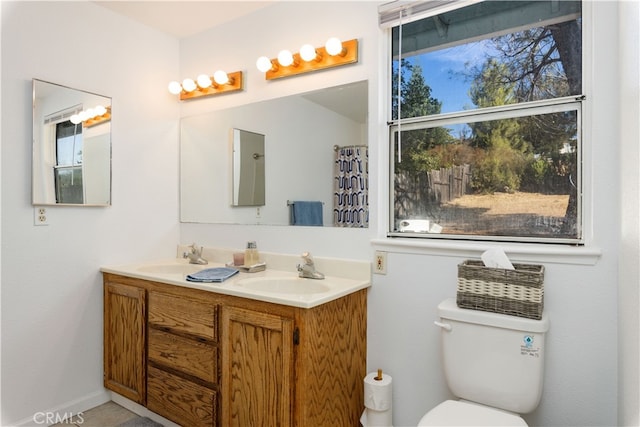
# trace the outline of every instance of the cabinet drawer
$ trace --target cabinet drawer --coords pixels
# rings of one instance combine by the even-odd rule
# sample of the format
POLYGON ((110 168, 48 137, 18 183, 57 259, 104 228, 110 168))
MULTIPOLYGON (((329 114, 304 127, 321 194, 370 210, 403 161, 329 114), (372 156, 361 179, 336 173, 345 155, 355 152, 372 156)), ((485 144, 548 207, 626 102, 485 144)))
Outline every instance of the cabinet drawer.
POLYGON ((148 356, 150 360, 165 366, 170 367, 191 375, 213 384, 217 383, 217 347, 211 344, 182 337, 151 328, 149 328, 148 335, 148 356))
POLYGON ((148 368, 147 389, 147 408, 181 425, 193 427, 202 426, 212 426, 216 424, 216 392, 212 390, 151 366, 148 368))
POLYGON ((217 340, 217 305, 209 304, 186 298, 151 291, 149 294, 149 309, 148 320, 150 324, 179 333, 184 333, 194 337, 198 337, 210 340, 217 340))

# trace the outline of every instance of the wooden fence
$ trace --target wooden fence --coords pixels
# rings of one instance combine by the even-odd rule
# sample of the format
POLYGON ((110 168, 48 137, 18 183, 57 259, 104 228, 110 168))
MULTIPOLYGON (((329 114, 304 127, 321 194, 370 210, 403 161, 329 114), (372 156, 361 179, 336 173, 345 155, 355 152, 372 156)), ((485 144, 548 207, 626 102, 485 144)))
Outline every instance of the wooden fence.
POLYGON ((470 165, 466 164, 459 166, 455 166, 418 174, 412 173, 396 173, 395 180, 395 208, 397 217, 404 217, 409 214, 413 218, 429 213, 430 206, 443 204, 451 201, 466 194, 470 187, 470 165))

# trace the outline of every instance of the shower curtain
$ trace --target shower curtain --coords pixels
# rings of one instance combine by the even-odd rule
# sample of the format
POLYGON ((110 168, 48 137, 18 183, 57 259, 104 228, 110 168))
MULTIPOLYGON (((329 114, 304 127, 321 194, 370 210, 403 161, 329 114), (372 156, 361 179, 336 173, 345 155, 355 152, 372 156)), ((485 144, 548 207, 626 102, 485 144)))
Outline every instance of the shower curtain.
POLYGON ((368 147, 344 147, 336 149, 334 168, 334 225, 340 227, 368 227, 369 218, 368 199, 368 147))

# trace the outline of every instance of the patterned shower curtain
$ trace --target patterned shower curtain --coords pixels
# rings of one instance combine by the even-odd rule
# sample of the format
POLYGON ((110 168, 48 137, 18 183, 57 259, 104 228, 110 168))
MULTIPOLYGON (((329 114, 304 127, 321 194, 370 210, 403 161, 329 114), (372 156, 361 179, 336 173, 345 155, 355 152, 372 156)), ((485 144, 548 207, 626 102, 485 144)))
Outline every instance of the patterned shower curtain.
POLYGON ((336 150, 334 173, 334 225, 341 227, 368 227, 369 218, 368 195, 368 147, 344 147, 336 150))

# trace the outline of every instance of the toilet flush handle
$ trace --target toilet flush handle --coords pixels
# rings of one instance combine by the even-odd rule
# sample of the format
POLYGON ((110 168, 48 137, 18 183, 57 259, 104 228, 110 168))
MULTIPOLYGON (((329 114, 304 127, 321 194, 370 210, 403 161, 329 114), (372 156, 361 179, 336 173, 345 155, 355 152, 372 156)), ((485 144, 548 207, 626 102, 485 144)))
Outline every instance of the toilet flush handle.
POLYGON ((452 327, 450 324, 448 324, 437 321, 434 322, 435 325, 444 329, 448 331, 451 331, 452 327))

